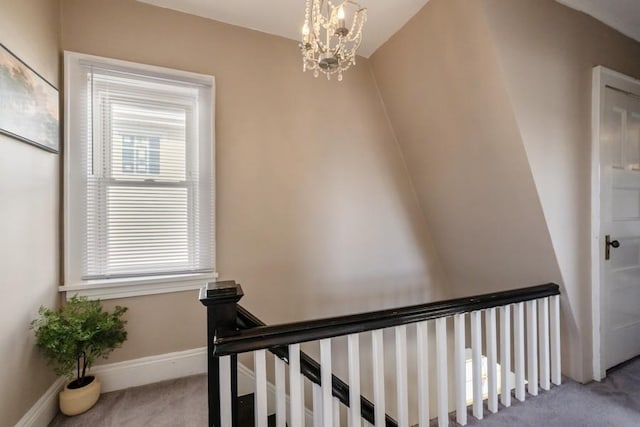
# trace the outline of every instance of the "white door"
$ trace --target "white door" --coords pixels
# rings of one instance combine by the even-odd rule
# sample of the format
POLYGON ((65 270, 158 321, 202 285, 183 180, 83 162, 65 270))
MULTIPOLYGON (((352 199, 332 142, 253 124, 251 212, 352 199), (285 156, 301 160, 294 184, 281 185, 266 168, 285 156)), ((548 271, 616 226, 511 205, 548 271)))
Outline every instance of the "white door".
POLYGON ((601 200, 600 219, 601 321, 601 344, 602 370, 607 369, 640 354, 640 96, 606 86, 601 96, 600 156, 601 200))

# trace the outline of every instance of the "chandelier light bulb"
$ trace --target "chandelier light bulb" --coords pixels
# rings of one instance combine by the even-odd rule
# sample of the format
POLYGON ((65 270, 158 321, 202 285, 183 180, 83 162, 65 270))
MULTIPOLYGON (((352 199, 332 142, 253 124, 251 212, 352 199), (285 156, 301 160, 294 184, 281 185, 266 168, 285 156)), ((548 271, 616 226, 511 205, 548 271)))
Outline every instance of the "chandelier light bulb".
POLYGON ((345 12, 344 7, 342 4, 338 9, 337 13, 338 23, 338 27, 336 30, 336 34, 340 36, 345 36, 348 34, 348 30, 346 29, 345 20, 345 12))
POLYGON ((307 22, 306 21, 302 28, 302 32, 303 36, 308 36, 310 32, 309 26, 307 22))

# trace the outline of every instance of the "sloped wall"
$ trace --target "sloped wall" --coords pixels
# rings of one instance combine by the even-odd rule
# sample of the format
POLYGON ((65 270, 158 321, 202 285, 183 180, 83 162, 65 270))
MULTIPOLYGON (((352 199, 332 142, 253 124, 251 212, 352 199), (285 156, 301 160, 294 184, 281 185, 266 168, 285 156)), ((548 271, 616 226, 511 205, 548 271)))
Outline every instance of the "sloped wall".
MULTIPOLYGON (((404 155, 453 294, 461 296, 532 285, 551 281, 562 284, 562 279, 518 126, 505 86, 481 2, 458 0, 431 0, 416 16, 373 55, 371 61, 374 74, 404 155)), ((572 307, 563 303, 565 347, 576 347, 577 334, 572 307)), ((566 372, 573 376, 578 358, 565 350, 563 361, 566 372)))
POLYGON ((640 43, 626 37, 591 17, 549 0, 521 1, 497 0, 483 0, 483 7, 506 91, 513 109, 536 185, 568 296, 580 330, 580 352, 574 348, 576 358, 582 360, 583 368, 574 375, 584 380, 592 379, 590 230, 591 103, 592 67, 602 65, 640 79, 640 43))
POLYGON ((458 295, 551 281, 563 284, 563 372, 580 381, 590 380, 591 346, 589 230, 591 67, 602 64, 637 77, 640 73, 640 45, 587 16, 549 0, 486 0, 475 2, 456 0, 432 0, 401 30, 371 57, 372 68, 415 186, 434 241, 454 293, 458 295))
POLYGON ((405 158, 439 254, 455 294, 464 295, 560 280, 560 275, 515 117, 501 76, 493 45, 479 4, 461 0, 431 0, 412 20, 373 55, 371 62, 374 73, 405 158))

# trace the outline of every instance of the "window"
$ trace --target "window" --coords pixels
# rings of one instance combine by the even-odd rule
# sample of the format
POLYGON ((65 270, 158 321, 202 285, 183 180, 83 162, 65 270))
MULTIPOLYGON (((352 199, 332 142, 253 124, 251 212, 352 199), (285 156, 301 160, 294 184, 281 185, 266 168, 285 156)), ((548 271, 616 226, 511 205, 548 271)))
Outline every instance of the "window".
POLYGON ((66 121, 65 126, 65 290, 75 291, 108 287, 117 284, 119 294, 130 294, 132 288, 123 291, 124 286, 164 283, 161 288, 173 289, 179 281, 193 288, 214 274, 213 106, 213 77, 67 52, 65 58, 66 121))

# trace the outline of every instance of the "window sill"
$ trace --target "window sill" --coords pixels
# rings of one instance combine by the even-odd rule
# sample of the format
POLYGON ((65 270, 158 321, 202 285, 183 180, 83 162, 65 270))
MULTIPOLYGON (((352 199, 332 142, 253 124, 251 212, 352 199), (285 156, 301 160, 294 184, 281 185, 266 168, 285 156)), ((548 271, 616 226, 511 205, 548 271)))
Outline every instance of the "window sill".
POLYGON ((69 299, 75 295, 88 297, 93 299, 97 298, 105 300, 110 299, 178 292, 199 289, 210 281, 217 280, 218 273, 195 274, 168 275, 160 276, 111 279, 91 280, 76 284, 60 286, 58 291, 66 293, 66 298, 69 299))

